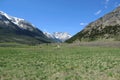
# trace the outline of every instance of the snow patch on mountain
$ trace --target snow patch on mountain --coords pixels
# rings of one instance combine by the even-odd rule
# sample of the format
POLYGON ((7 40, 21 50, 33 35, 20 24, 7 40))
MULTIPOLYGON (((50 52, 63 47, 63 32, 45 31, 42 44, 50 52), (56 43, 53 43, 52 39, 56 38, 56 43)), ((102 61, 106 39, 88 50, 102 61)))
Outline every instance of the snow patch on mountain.
MULTIPOLYGON (((24 21, 24 19, 22 19, 15 17, 11 17, 11 19, 10 19, 14 24, 19 25, 20 20, 21 21, 24 21)), ((22 25, 21 27, 23 27, 22 25)))
POLYGON ((44 32, 45 35, 50 38, 54 38, 52 39, 57 38, 55 36, 48 32, 44 32))
POLYGON ((8 25, 10 22, 8 21, 4 21, 4 23, 8 25))

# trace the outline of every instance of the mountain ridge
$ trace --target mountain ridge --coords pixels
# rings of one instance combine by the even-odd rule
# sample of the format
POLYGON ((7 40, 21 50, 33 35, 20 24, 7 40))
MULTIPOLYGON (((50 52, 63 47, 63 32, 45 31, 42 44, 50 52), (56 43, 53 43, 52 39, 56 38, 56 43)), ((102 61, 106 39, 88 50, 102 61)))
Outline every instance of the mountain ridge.
POLYGON ((92 22, 86 26, 83 30, 79 32, 71 38, 65 42, 69 42, 70 43, 76 41, 74 40, 84 41, 88 41, 103 40, 111 40, 109 39, 114 40, 120 40, 120 6, 118 7, 111 12, 107 14, 106 14, 102 17, 101 17, 98 19, 92 22))
POLYGON ((46 36, 45 36, 43 32, 34 26, 30 23, 23 19, 15 17, 10 16, 5 13, 1 11, 0 14, 0 38, 1 38, 0 42, 15 42, 19 43, 32 44, 48 43, 54 42, 46 36))

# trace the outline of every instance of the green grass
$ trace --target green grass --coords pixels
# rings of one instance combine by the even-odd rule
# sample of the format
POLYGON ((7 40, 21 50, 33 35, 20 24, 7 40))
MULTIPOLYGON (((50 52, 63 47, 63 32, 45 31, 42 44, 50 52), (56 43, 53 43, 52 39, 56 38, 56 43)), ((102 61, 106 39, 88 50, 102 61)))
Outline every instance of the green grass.
POLYGON ((87 47, 83 46, 81 47, 79 46, 63 45, 58 49, 54 44, 52 45, 53 44, 49 45, 44 45, 34 46, 18 47, 20 46, 13 48, 15 47, 0 47, 0 80, 120 80, 120 50, 119 48, 99 47, 87 47))

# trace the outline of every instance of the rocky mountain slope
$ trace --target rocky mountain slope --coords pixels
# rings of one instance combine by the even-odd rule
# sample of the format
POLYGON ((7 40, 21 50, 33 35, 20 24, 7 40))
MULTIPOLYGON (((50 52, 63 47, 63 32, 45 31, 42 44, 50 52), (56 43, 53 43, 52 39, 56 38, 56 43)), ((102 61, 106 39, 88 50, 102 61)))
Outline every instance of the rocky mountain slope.
POLYGON ((48 37, 43 34, 43 32, 30 23, 26 21, 23 19, 18 18, 10 16, 7 14, 1 11, 0 12, 0 42, 14 42, 28 44, 34 44, 47 43, 54 42, 48 38, 48 37))
POLYGON ((74 36, 65 42, 73 42, 77 40, 82 41, 88 41, 103 40, 115 40, 119 41, 120 39, 120 7, 117 7, 116 9, 111 12, 107 14, 95 21, 86 26, 86 28, 81 31, 74 36))
POLYGON ((54 32, 53 34, 46 32, 43 33, 48 37, 52 39, 56 42, 64 42, 64 41, 69 39, 70 37, 71 39, 71 35, 69 33, 65 32, 54 32))

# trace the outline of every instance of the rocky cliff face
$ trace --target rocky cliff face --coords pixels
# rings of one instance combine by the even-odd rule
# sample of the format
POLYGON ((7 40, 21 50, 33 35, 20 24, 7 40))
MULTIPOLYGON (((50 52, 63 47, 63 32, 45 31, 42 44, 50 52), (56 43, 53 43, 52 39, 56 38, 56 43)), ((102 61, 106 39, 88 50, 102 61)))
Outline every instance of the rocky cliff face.
POLYGON ((120 7, 117 7, 116 9, 111 12, 107 14, 95 21, 86 26, 86 28, 81 31, 74 36, 66 42, 72 42, 76 40, 84 41, 88 41, 101 40, 120 40, 120 7))

